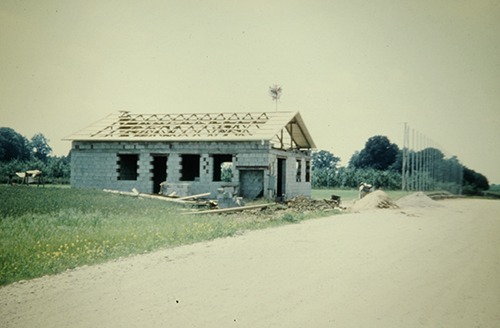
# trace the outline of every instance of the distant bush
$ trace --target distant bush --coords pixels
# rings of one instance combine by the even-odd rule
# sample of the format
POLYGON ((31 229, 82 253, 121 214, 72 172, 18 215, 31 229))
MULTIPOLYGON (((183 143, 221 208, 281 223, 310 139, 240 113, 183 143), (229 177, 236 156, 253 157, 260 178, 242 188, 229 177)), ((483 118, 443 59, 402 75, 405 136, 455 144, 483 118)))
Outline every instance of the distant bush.
POLYGON ((371 184, 378 188, 380 188, 392 190, 401 188, 401 174, 395 171, 388 170, 384 171, 372 169, 358 169, 342 167, 336 169, 318 169, 313 171, 313 175, 312 184, 313 188, 357 188, 361 182, 366 182, 371 184))
POLYGON ((491 191, 500 192, 500 184, 491 184, 489 190, 491 191))
POLYGON ((51 184, 69 184, 70 180, 70 168, 69 157, 62 157, 48 157, 43 161, 38 159, 24 160, 13 160, 5 162, 0 162, 0 183, 8 183, 11 177, 15 183, 18 179, 15 175, 16 172, 23 172, 36 169, 42 171, 43 182, 51 184))

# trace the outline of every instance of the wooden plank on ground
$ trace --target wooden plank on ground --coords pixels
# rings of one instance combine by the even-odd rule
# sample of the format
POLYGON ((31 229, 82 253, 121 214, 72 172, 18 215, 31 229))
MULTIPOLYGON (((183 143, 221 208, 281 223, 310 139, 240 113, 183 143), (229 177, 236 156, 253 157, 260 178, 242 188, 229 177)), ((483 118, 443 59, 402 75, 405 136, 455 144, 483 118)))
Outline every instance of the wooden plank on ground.
POLYGON ((240 211, 263 208, 275 205, 275 203, 267 203, 269 204, 264 204, 252 205, 237 207, 211 210, 197 211, 182 213, 185 214, 189 214, 187 215, 196 214, 212 214, 223 213, 240 211))
POLYGON ((127 192, 115 190, 104 189, 103 191, 106 192, 118 194, 128 196, 149 198, 161 200, 168 202, 169 202, 188 205, 197 204, 197 202, 195 201, 185 200, 181 200, 178 198, 171 198, 163 196, 155 195, 140 193, 136 190, 135 190, 131 192, 127 192))
POLYGON ((211 193, 201 193, 203 194, 199 194, 187 196, 176 198, 179 200, 186 200, 198 198, 206 197, 211 195, 211 193))

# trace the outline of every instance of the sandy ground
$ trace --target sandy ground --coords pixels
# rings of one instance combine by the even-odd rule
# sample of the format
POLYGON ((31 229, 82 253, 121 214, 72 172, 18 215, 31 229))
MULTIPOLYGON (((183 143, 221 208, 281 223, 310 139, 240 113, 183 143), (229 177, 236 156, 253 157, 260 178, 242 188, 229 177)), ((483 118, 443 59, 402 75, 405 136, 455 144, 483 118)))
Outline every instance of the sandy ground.
POLYGON ((7 286, 0 289, 0 327, 500 327, 500 200, 443 200, 438 207, 373 210, 308 221, 278 228, 246 233, 240 236, 166 250, 90 267, 84 267, 62 274, 7 286))

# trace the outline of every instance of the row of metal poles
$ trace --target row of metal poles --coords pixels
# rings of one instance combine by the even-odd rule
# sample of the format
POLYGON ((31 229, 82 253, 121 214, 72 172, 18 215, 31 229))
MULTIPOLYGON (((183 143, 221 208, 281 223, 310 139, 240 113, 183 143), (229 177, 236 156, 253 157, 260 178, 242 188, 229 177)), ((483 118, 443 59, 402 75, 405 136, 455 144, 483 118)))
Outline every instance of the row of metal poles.
POLYGON ((402 190, 407 191, 420 191, 445 190, 455 194, 461 194, 462 190, 463 167, 455 156, 446 156, 445 152, 434 142, 429 138, 418 131, 409 127, 408 123, 404 123, 404 131, 402 159, 402 190))

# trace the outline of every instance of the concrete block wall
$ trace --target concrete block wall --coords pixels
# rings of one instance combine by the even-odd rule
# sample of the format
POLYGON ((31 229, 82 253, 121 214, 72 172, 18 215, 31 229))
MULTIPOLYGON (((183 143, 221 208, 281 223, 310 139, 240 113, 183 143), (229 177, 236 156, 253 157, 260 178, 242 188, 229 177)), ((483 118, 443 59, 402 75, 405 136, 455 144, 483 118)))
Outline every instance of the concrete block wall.
POLYGON ((311 197, 311 183, 305 181, 305 173, 306 159, 299 156, 294 157, 290 157, 287 163, 287 182, 288 182, 286 187, 287 191, 287 198, 292 198, 298 196, 302 196, 311 197), (297 181, 297 162, 299 159, 301 162, 301 170, 300 181, 297 181))
POLYGON ((173 183, 168 183, 164 185, 163 190, 163 195, 167 195, 171 194, 175 192, 175 195, 181 197, 188 196, 192 194, 191 189, 191 185, 190 183, 186 183, 176 182, 178 183, 171 182, 173 183))
POLYGON ((237 168, 237 155, 233 155, 232 158, 233 167, 232 170, 232 183, 237 185, 240 180, 240 174, 238 169, 237 168))
POLYGON ((77 152, 73 152, 71 158, 71 185, 80 188, 104 188, 110 184, 116 178, 117 174, 116 170, 118 165, 116 163, 117 159, 116 154, 96 151, 92 152, 84 150, 77 152))
POLYGON ((168 155, 167 166, 167 181, 180 181, 181 177, 181 158, 180 154, 175 153, 171 153, 168 155))
POLYGON ((74 141, 71 157, 71 183, 73 187, 86 188, 112 189, 128 191, 136 187, 139 191, 148 193, 153 191, 153 178, 152 165, 153 155, 163 154, 167 156, 167 183, 189 184, 189 193, 194 194, 210 192, 214 198, 217 194, 217 189, 231 184, 237 188, 240 180, 240 170, 263 170, 264 196, 274 197, 273 192, 276 188, 276 180, 269 177, 276 174, 276 159, 278 155, 287 157, 287 173, 286 194, 292 197, 296 195, 310 195, 310 182, 305 182, 305 161, 309 155, 301 152, 294 153, 271 149, 268 141, 241 142, 95 142, 82 142, 74 141), (233 154, 233 177, 231 183, 225 182, 213 181, 213 154, 233 154), (118 179, 118 154, 138 154, 137 180, 123 181, 118 179), (182 176, 182 167, 181 154, 200 154, 200 177, 194 181, 180 181, 182 176), (302 181, 297 184, 295 165, 297 158, 303 159, 302 168, 302 181), (274 185, 270 186, 271 181, 274 185))
MULTIPOLYGON (((286 158, 286 169, 285 197, 288 199, 298 196, 302 196, 311 197, 311 182, 306 180, 306 161, 310 161, 310 153, 297 151, 293 152, 278 150, 273 150, 271 154, 271 159, 272 163, 270 173, 274 178, 270 180, 274 183, 274 190, 276 190, 278 180, 276 176, 277 174, 277 158, 286 158), (301 182, 296 182, 297 169, 296 164, 299 159, 301 162, 301 182)), ((274 191, 269 189, 268 193, 270 194, 274 191)))
POLYGON ((131 152, 127 149, 121 147, 119 152, 116 148, 112 151, 108 148, 72 150, 71 159, 71 185, 78 188, 113 189, 125 191, 130 191, 133 187, 142 192, 150 192, 152 186, 150 181, 152 174, 149 168, 152 157, 148 154, 135 150, 131 152), (138 159, 137 180, 119 180, 119 166, 118 164, 119 158, 118 154, 138 154, 138 159))

